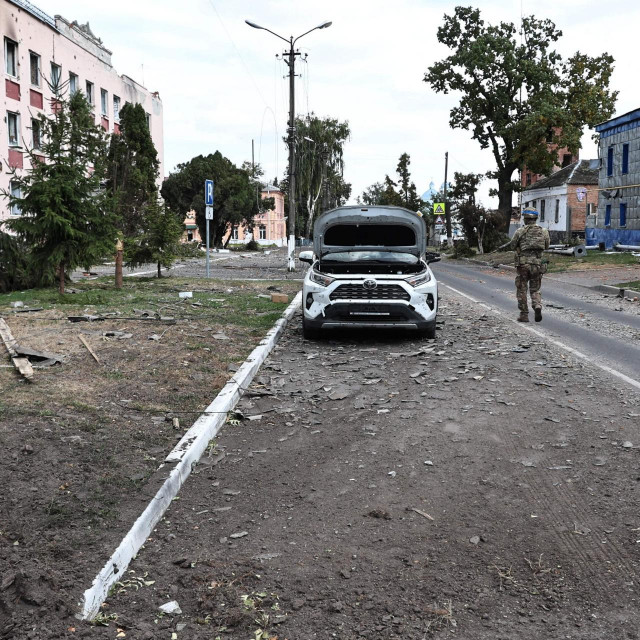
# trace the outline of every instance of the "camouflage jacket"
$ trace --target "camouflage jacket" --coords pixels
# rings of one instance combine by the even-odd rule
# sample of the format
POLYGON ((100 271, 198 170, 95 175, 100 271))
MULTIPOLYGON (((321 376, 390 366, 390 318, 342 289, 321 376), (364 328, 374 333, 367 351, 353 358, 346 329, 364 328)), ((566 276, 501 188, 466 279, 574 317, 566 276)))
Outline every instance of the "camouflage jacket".
POLYGON ((515 264, 517 266, 524 264, 540 265, 542 262, 543 251, 549 248, 550 242, 549 232, 536 224, 529 224, 518 229, 515 233, 510 243, 508 248, 516 251, 515 264))

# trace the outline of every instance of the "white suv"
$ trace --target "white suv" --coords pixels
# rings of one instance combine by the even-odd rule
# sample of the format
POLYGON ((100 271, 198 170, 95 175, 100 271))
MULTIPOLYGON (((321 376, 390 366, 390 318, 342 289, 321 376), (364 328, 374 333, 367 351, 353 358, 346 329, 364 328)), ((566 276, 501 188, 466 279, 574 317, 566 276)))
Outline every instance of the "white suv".
POLYGON ((303 283, 303 333, 306 338, 316 337, 321 329, 356 328, 413 329, 430 338, 435 338, 438 299, 437 282, 428 264, 440 260, 439 254, 426 254, 426 225, 421 215, 403 208, 388 206, 344 206, 326 212, 317 219, 314 229, 314 250, 301 252, 299 259, 310 264, 303 283))

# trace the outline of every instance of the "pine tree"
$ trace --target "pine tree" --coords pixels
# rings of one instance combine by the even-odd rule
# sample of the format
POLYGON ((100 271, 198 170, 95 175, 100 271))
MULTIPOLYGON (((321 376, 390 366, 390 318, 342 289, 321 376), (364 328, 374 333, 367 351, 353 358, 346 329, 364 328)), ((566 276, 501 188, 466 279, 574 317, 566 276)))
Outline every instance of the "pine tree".
POLYGON ((112 205, 118 220, 118 225, 125 238, 125 254, 130 259, 132 248, 135 252, 135 238, 146 230, 145 215, 148 205, 153 205, 157 198, 158 189, 157 184, 159 165, 157 154, 148 126, 144 109, 140 104, 126 103, 120 112, 120 132, 112 134, 109 147, 108 160, 107 191, 112 199, 112 205))
POLYGON ((179 241, 184 229, 181 220, 169 209, 157 199, 145 206, 144 217, 145 230, 134 239, 130 253, 134 257, 129 259, 128 265, 133 266, 152 262, 157 264, 157 276, 161 277, 161 267, 169 268, 175 260, 179 241))
POLYGON ((3 192, 21 210, 21 216, 5 223, 30 249, 32 256, 45 275, 57 273, 60 293, 64 293, 66 273, 80 266, 87 268, 105 256, 113 246, 115 235, 112 216, 106 211, 104 193, 101 187, 106 157, 106 140, 102 129, 96 125, 89 105, 81 93, 77 92, 68 99, 57 97, 52 117, 38 116, 43 140, 37 156, 27 148, 32 167, 22 175, 15 174, 12 178, 20 189, 21 197, 15 197, 3 192))

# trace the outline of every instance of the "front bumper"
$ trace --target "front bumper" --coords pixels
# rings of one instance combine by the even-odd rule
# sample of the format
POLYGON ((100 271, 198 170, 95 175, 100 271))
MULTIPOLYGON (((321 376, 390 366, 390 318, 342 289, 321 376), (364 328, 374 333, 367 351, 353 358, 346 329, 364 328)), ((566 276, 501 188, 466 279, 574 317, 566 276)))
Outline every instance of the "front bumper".
POLYGON ((303 311, 306 325, 312 329, 369 328, 385 328, 417 330, 431 329, 435 327, 438 301, 437 282, 433 276, 430 281, 414 288, 402 280, 380 280, 377 282, 402 287, 406 293, 405 299, 352 299, 336 298, 335 290, 343 284, 356 285, 361 284, 363 280, 336 280, 326 288, 311 282, 307 275, 303 287, 303 311))

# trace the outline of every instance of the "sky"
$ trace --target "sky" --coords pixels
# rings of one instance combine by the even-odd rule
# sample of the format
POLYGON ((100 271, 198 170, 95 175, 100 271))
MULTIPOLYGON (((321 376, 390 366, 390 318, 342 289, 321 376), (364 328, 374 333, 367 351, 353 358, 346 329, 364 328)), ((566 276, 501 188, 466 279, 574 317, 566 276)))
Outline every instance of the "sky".
MULTIPOLYGON (((287 38, 301 34, 328 20, 334 23, 327 29, 313 31, 297 42, 307 60, 296 65, 296 111, 300 116, 311 112, 348 121, 352 134, 344 149, 345 181, 352 183, 352 202, 368 186, 394 173, 400 154, 410 154, 412 177, 420 194, 433 182, 439 187, 444 181, 444 153, 449 152, 449 178, 454 171, 483 173, 494 168, 493 155, 473 141, 469 131, 449 129, 449 110, 458 103, 455 95, 435 94, 422 79, 429 66, 448 55, 448 50, 437 42, 436 33, 444 14, 452 14, 457 2, 436 0, 241 0, 111 0, 107 3, 72 0, 32 0, 42 11, 84 23, 89 21, 93 31, 111 51, 114 68, 160 93, 164 108, 165 173, 195 156, 219 151, 238 165, 250 159, 253 139, 256 157, 269 180, 286 172, 287 148, 282 138, 286 133, 288 106, 288 67, 275 57, 288 45, 266 31, 252 29, 243 22, 246 18, 287 38)), ((605 3, 598 0, 485 0, 475 3, 486 22, 518 22, 522 14, 551 19, 564 33, 556 49, 566 57, 578 50, 594 56, 608 51, 616 60, 611 87, 620 91, 615 113, 621 114, 640 107, 640 89, 637 79, 637 26, 640 22, 640 3, 634 0, 605 3)), ((586 130, 580 158, 597 158, 597 148, 586 130)), ((491 182, 484 181, 478 195, 484 206, 498 206, 488 194, 491 182)))

